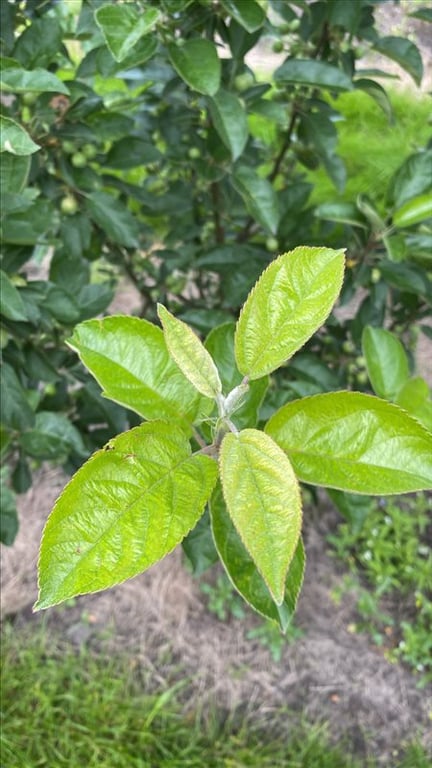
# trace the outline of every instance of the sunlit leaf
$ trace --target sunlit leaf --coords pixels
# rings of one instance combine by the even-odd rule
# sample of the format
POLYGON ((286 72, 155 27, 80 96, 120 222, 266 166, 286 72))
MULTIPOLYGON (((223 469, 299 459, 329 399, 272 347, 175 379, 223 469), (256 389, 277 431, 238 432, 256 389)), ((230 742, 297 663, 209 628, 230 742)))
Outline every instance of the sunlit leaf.
POLYGON ((407 357, 402 344, 393 334, 384 329, 368 326, 363 330, 362 341, 363 353, 366 359, 368 373, 373 389, 377 395, 386 399, 393 400, 400 389, 409 377, 409 366, 407 357))
POLYGON ((212 41, 201 38, 195 38, 186 41, 181 46, 173 44, 168 46, 168 51, 172 64, 179 75, 192 89, 209 96, 215 95, 219 89, 221 76, 221 63, 218 56, 216 47, 212 41))
POLYGON ((160 11, 156 8, 148 8, 139 14, 130 2, 116 5, 111 3, 98 8, 95 12, 95 19, 103 34, 110 50, 116 61, 120 62, 127 58, 133 48, 142 36, 152 31, 160 16, 160 11))

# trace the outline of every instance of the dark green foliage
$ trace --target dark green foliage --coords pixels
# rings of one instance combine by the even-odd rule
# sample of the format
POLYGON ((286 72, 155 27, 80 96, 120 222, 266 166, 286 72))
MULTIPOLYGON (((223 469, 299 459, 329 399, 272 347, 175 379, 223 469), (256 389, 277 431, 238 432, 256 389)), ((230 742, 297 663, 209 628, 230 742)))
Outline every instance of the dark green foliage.
MULTIPOLYGON (((330 317, 325 331, 280 374, 264 405, 265 419, 287 399, 350 385, 358 372, 348 369, 359 352, 363 327, 385 322, 403 334, 431 311, 430 150, 420 147, 404 162, 388 186, 385 212, 365 196, 348 204, 328 200, 317 208, 311 203, 310 169, 322 168, 337 191, 343 189, 347 173, 337 149, 338 96, 361 88, 392 118, 391 106, 385 90, 368 75, 357 72, 360 46, 371 47, 399 63, 419 83, 423 67, 415 43, 398 37, 380 38, 374 24, 375 2, 364 0, 355 3, 315 2, 191 2, 160 0, 105 4, 96 0, 26 0, 22 3, 1 3, 3 72, 2 137, 0 168, 2 175, 2 346, 5 365, 1 446, 9 471, 8 494, 28 489, 32 471, 42 461, 55 459, 71 470, 112 434, 134 423, 124 409, 99 399, 97 389, 64 343, 76 323, 107 311, 121 275, 130 278, 142 297, 138 312, 152 321, 154 303, 159 300, 202 332, 234 317, 256 279, 271 258, 300 244, 349 247, 349 269, 342 300, 348 302, 360 287, 366 293, 356 317, 343 322, 330 317), (282 58, 274 72, 254 71, 245 55, 269 35, 282 58), (354 356, 340 354, 347 339, 357 347, 354 356)), ((3 540, 11 544, 15 527, 10 501, 3 540)))

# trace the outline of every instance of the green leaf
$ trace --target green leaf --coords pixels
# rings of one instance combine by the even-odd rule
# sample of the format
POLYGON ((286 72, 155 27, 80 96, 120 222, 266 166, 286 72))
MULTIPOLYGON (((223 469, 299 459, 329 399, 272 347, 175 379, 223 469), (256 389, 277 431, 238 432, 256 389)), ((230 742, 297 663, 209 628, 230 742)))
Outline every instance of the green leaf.
POLYGON ((182 46, 172 44, 168 46, 168 53, 173 66, 179 75, 192 89, 209 96, 214 96, 219 91, 221 75, 221 64, 214 42, 201 38, 195 38, 186 41, 182 46))
POLYGON ((153 144, 136 137, 128 136, 113 144, 105 159, 104 164, 109 167, 119 169, 127 169, 145 165, 157 162, 161 159, 161 154, 153 144))
POLYGON ((120 245, 131 248, 137 248, 139 244, 138 240, 140 228, 137 220, 124 204, 107 193, 99 192, 95 192, 87 196, 86 203, 87 209, 90 216, 111 240, 120 245))
POLYGON ((266 17, 264 9, 254 0, 230 0, 222 0, 222 6, 247 32, 251 33, 262 27, 266 17))
POLYGON ((432 403, 430 399, 430 390, 426 381, 420 377, 412 377, 400 389, 394 402, 416 418, 432 433, 432 403))
POLYGON ((346 224, 357 227, 368 229, 368 225, 355 204, 347 202, 327 202, 317 206, 315 210, 315 215, 319 218, 330 221, 346 224))
POLYGON ((284 601, 286 575, 300 536, 301 522, 301 500, 299 487, 289 460, 269 436, 255 429, 247 429, 237 434, 229 433, 223 439, 220 451, 220 469, 223 493, 229 513, 244 545, 262 576, 275 602, 279 605, 284 601))
POLYGON ((0 313, 5 317, 11 320, 19 321, 23 321, 27 320, 26 309, 20 293, 11 281, 6 273, 0 270, 1 287, 0 298, 0 313))
MULTIPOLYGON (((243 378, 235 365, 234 346, 235 322, 229 322, 214 328, 209 334, 205 341, 205 345, 217 365, 224 393, 227 394, 240 384, 243 378)), ((257 423, 259 410, 268 386, 268 377, 264 377, 258 380, 251 381, 243 402, 234 413, 232 419, 239 430, 248 427, 255 427, 257 423)))
POLYGON ((102 387, 105 396, 133 410, 146 419, 167 419, 191 423, 208 404, 202 399, 169 355, 162 330, 143 319, 124 316, 112 316, 99 320, 89 320, 77 326, 68 342, 71 347, 77 351, 81 359, 102 387))
POLYGON ((59 498, 46 524, 42 540, 39 564, 39 598, 35 609, 47 608, 75 595, 102 590, 137 575, 172 551, 196 524, 212 491, 217 475, 217 463, 205 455, 192 455, 189 443, 180 429, 163 422, 153 422, 139 426, 114 438, 79 469, 59 498))
POLYGON ((17 123, 11 119, 0 115, 0 152, 7 152, 14 155, 25 156, 29 155, 41 149, 30 137, 28 133, 17 123))
POLYGON ((432 150, 426 150, 410 155, 398 169, 393 178, 390 187, 391 196, 396 207, 399 208, 413 198, 419 196, 432 189, 432 150))
POLYGON ((303 580, 305 564, 305 554, 301 536, 299 539, 286 576, 284 598, 280 605, 276 604, 235 528, 226 508, 219 482, 213 493, 210 503, 210 510, 213 535, 220 558, 233 585, 252 608, 263 616, 279 623, 281 630, 285 632, 295 610, 303 580))
POLYGON ((330 394, 321 394, 288 403, 279 410, 268 422, 265 431, 276 441, 289 457, 300 480, 310 484, 371 495, 383 495, 412 492, 432 488, 432 436, 416 421, 397 406, 370 395, 350 392, 337 392, 330 394))
POLYGON ((7 92, 19 93, 28 92, 40 93, 47 92, 54 92, 68 95, 70 92, 66 85, 56 76, 45 69, 39 68, 28 71, 21 69, 8 68, 1 73, 1 88, 7 92))
POLYGON ((416 45, 406 38, 391 36, 380 38, 373 44, 373 49, 396 62, 410 75, 418 86, 420 86, 423 74, 423 65, 420 53, 416 45))
POLYGON ((206 510, 196 525, 185 538, 182 543, 182 547, 192 567, 194 575, 198 576, 205 572, 210 567, 218 561, 218 554, 213 539, 208 510, 206 510))
POLYGON ((187 324, 174 317, 162 304, 158 304, 157 309, 159 318, 163 327, 165 341, 169 352, 185 376, 202 395, 211 398, 216 398, 222 392, 222 387, 218 372, 213 360, 198 337, 187 324))
POLYGON ((95 19, 104 36, 109 49, 118 63, 126 59, 140 38, 152 31, 160 16, 160 11, 156 8, 149 8, 139 14, 131 4, 114 5, 110 4, 98 8, 95 12, 95 19))
POLYGON ((266 179, 260 177, 253 168, 246 166, 241 166, 236 168, 232 178, 232 182, 235 188, 241 196, 250 215, 257 220, 262 227, 271 234, 276 234, 280 219, 280 214, 277 196, 270 182, 266 179))
POLYGON ((235 347, 236 360, 240 371, 251 379, 256 379, 276 369, 297 351, 325 321, 341 289, 344 269, 344 251, 324 248, 299 247, 274 260, 264 272, 252 290, 242 309, 236 328, 235 347))
POLYGON ((221 88, 216 95, 209 100, 209 106, 210 114, 216 130, 226 147, 230 150, 233 160, 236 160, 242 153, 246 145, 248 137, 248 125, 245 111, 239 99, 233 94, 221 88))
POLYGON ((394 335, 385 329, 365 326, 362 336, 362 348, 366 361, 368 373, 374 392, 380 397, 390 400, 394 400, 398 392, 408 379, 410 374, 408 360, 402 344, 394 335))
POLYGON ((83 457, 88 455, 80 434, 65 415, 49 411, 41 411, 36 414, 34 427, 20 435, 20 444, 27 454, 37 459, 52 460, 65 460, 69 453, 74 452, 83 457))
POLYGON ((333 91, 343 91, 352 90, 353 86, 351 79, 346 73, 334 66, 325 62, 310 60, 296 59, 292 58, 287 60, 274 72, 274 79, 277 84, 284 84, 291 83, 315 86, 316 87, 329 89, 333 91))
POLYGON ((428 22, 432 22, 432 8, 424 7, 420 8, 409 14, 410 17, 418 19, 422 21, 428 22))
POLYGON ((432 194, 429 193, 413 198, 400 207, 393 215, 393 224, 397 227, 409 227, 432 217, 432 194))
POLYGON ((30 24, 23 30, 16 41, 13 53, 14 58, 18 60, 26 69, 32 69, 36 66, 43 67, 47 67, 54 62, 58 61, 60 52, 63 47, 63 31, 57 19, 47 17, 44 13, 43 18, 36 18, 34 14, 30 24))
POLYGON ((53 204, 50 200, 42 198, 36 200, 28 210, 23 212, 7 216, 3 222, 3 231, 2 233, 4 242, 20 245, 33 245, 44 239, 45 236, 52 227, 55 220, 54 208, 53 204))
POLYGON ((27 400, 25 392, 13 368, 8 363, 3 363, 2 368, 2 374, 0 382, 1 390, 0 404, 1 412, 1 421, 3 425, 10 427, 15 430, 23 430, 31 426, 34 422, 34 414, 27 400))
POLYGON ((31 162, 30 156, 23 156, 13 155, 8 152, 4 152, 0 154, 0 180, 1 200, 6 193, 19 194, 24 190, 27 180, 31 162))
POLYGON ((2 503, 0 513, 0 542, 6 546, 10 546, 13 544, 17 534, 19 525, 16 504, 16 497, 9 487, 2 482, 1 485, 1 495, 2 503))
POLYGON ((377 103, 384 113, 390 124, 394 122, 393 108, 387 93, 383 87, 378 83, 368 78, 360 78, 354 81, 354 85, 355 89, 364 91, 366 93, 377 103))
POLYGON ((348 493, 334 489, 327 489, 328 495, 344 518, 349 522, 353 532, 359 532, 371 509, 372 503, 372 499, 368 496, 348 493))

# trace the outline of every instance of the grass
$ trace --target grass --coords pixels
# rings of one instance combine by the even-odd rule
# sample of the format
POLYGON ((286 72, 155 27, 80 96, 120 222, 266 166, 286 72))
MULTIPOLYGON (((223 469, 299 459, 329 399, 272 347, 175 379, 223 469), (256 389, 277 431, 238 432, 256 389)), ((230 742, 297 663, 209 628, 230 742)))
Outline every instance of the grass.
MULTIPOLYGON (((155 692, 143 678, 142 670, 131 658, 95 655, 88 651, 76 653, 57 644, 41 630, 17 634, 12 625, 5 625, 2 639, 2 664, 3 668, 1 765, 10 768, 31 768, 73 766, 108 768, 272 768, 359 768, 365 764, 337 747, 331 746, 324 726, 298 725, 288 738, 276 735, 244 718, 239 724, 233 719, 223 721, 215 710, 209 715, 184 715, 180 700, 186 682, 155 692)), ((418 744, 410 747, 399 768, 407 768, 413 764, 404 761, 414 755, 420 768, 427 765, 426 756, 418 744)), ((289 722, 289 713, 278 713, 276 722, 289 722)))
POLYGON ((366 194, 376 201, 381 210, 387 187, 392 175, 408 155, 426 145, 431 135, 432 102, 427 95, 412 96, 409 92, 389 88, 389 94, 395 117, 394 123, 390 125, 382 110, 378 106, 367 94, 357 91, 342 94, 334 103, 335 108, 342 114, 342 120, 337 124, 339 137, 338 151, 347 166, 347 184, 344 192, 339 195, 323 170, 308 173, 309 179, 316 185, 312 199, 315 204, 334 200, 355 201, 359 193, 366 194))

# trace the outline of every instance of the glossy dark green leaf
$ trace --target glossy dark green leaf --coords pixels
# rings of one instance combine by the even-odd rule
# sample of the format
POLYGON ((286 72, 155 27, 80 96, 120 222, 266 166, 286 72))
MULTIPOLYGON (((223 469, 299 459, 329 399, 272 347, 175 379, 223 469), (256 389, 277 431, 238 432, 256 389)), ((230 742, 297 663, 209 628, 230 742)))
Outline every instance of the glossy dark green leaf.
POLYGON ((49 285, 44 302, 44 308, 59 322, 67 325, 71 325, 78 321, 80 317, 79 307, 75 298, 61 287, 56 285, 49 285))
POLYGON ((34 422, 34 414, 27 399, 26 394, 13 368, 7 363, 3 363, 0 383, 1 391, 0 404, 2 424, 15 430, 23 430, 31 426, 34 422))
POLYGON ((3 230, 2 234, 4 242, 19 245, 34 245, 42 241, 51 229, 55 220, 54 213, 54 206, 52 202, 48 200, 40 198, 34 202, 30 209, 21 213, 10 215, 5 218, 3 222, 3 230))
POLYGON ((417 152, 407 158, 398 169, 393 178, 390 187, 391 196, 396 208, 399 208, 413 198, 419 196, 432 189, 432 150, 426 150, 417 152))
POLYGON ((432 217, 432 193, 431 193, 418 196, 408 201, 394 212, 393 217, 393 223, 395 227, 402 228, 412 226, 432 217))
POLYGON ((114 298, 114 288, 109 282, 90 284, 84 285, 79 292, 76 300, 79 312, 79 320, 81 321, 89 319, 98 315, 108 307, 114 298))
POLYGON ((42 18, 33 18, 31 22, 22 32, 17 39, 13 52, 13 56, 27 69, 33 69, 36 67, 46 67, 58 59, 59 53, 62 47, 63 31, 57 19, 45 16, 42 18))
POLYGON ((190 327, 170 313, 163 305, 158 304, 157 309, 162 326, 166 345, 171 356, 185 376, 201 394, 209 398, 217 398, 222 391, 222 387, 218 371, 211 356, 198 337, 190 327))
POLYGON ((7 152, 13 155, 23 156, 30 155, 39 150, 40 146, 34 142, 26 131, 16 122, 9 117, 0 116, 0 152, 7 152))
POLYGON ((124 316, 113 316, 98 320, 90 320, 78 325, 68 343, 75 350, 104 390, 104 395, 136 412, 146 419, 166 418, 172 420, 191 422, 209 405, 209 401, 202 398, 182 373, 170 356, 161 329, 142 319, 124 316))
POLYGON ((50 72, 41 68, 37 68, 30 71, 9 68, 2 71, 0 83, 5 92, 19 93, 30 92, 37 93, 50 92, 61 93, 67 95, 69 94, 69 90, 63 81, 50 72))
POLYGON ((226 90, 220 89, 209 101, 210 114, 217 132, 225 145, 230 151, 234 161, 242 154, 248 139, 248 126, 246 113, 238 97, 226 90))
POLYGON ((279 84, 286 84, 290 83, 314 86, 320 88, 328 89, 334 91, 344 91, 351 90, 353 86, 351 79, 346 73, 329 63, 310 59, 299 59, 289 58, 274 73, 275 82, 279 84))
POLYGON ((13 490, 17 493, 25 493, 31 487, 32 481, 32 475, 29 464, 24 455, 20 455, 12 474, 11 479, 13 490))
MULTIPOLYGON (((217 365, 225 396, 241 383, 243 377, 235 366, 234 345, 235 322, 230 322, 220 325, 212 330, 205 341, 205 345, 217 365)), ((258 412, 268 386, 268 377, 264 376, 258 380, 251 381, 243 402, 231 417, 238 429, 256 426, 258 419, 258 412)))
POLYGON ((394 335, 385 329, 366 326, 362 335, 362 348, 366 361, 368 373, 374 392, 385 399, 394 400, 401 387, 405 384, 409 377, 409 368, 408 359, 402 344, 394 335))
POLYGON ((160 16, 160 11, 156 8, 148 8, 139 13, 131 3, 116 5, 111 3, 98 8, 95 13, 95 19, 103 34, 109 48, 116 61, 121 62, 128 56, 141 37, 152 31, 160 16))
POLYGON ((330 488, 326 490, 330 498, 336 506, 339 511, 350 524, 354 533, 360 531, 365 520, 370 512, 372 504, 372 499, 368 496, 350 493, 330 488))
POLYGON ((266 17, 264 9, 254 0, 247 0, 247 3, 243 0, 222 0, 222 6, 247 32, 251 33, 262 27, 266 17))
POLYGON ((188 39, 182 46, 173 44, 168 46, 169 56, 174 68, 182 79, 193 89, 205 95, 214 96, 219 91, 221 75, 221 63, 218 57, 216 46, 212 41, 201 38, 188 39))
POLYGON ((315 215, 319 218, 365 229, 368 229, 368 225, 364 217, 363 217, 354 203, 344 202, 327 202, 317 206, 315 210, 315 215))
POLYGON ((6 193, 21 193, 25 187, 30 167, 30 156, 22 156, 10 154, 9 152, 0 153, 0 174, 1 196, 3 200, 6 193))
POLYGON ((285 583, 288 569, 295 552, 300 535, 301 525, 301 500, 299 487, 290 463, 285 454, 269 436, 255 429, 246 429, 237 434, 227 433, 222 442, 219 459, 223 495, 231 518, 244 545, 264 580, 274 601, 279 605, 283 603, 285 592, 285 583))
POLYGON ((113 144, 105 159, 106 166, 118 169, 127 169, 145 165, 157 162, 162 158, 161 154, 155 146, 149 142, 136 137, 129 136, 119 140, 113 144))
POLYGON ((307 483, 357 493, 382 495, 413 492, 432 488, 432 434, 428 433, 422 425, 397 406, 369 395, 351 392, 337 392, 317 395, 286 404, 269 420, 265 430, 287 454, 299 479, 307 483))
POLYGON ((34 426, 20 436, 20 445, 28 455, 38 459, 53 460, 64 460, 72 451, 83 457, 88 456, 80 434, 65 415, 49 411, 41 411, 36 414, 34 426))
POLYGON ((395 402, 409 413, 414 416, 432 433, 432 408, 431 391, 426 381, 420 377, 412 377, 401 388, 397 394, 395 402))
POLYGON ((421 84, 423 73, 423 65, 421 55, 416 45, 406 38, 393 36, 387 36, 378 39, 378 41, 374 43, 373 48, 383 55, 397 62, 413 79, 418 86, 421 84))
POLYGON ((378 104, 388 119, 391 124, 394 120, 394 117, 392 105, 387 93, 381 85, 375 81, 368 78, 359 78, 354 81, 354 85, 355 89, 364 91, 366 93, 378 104))
POLYGON ((260 177, 253 168, 246 166, 236 167, 232 180, 234 186, 241 196, 250 215, 257 220, 262 227, 268 232, 272 234, 276 234, 280 218, 280 214, 278 200, 277 196, 272 186, 268 180, 260 177))
POLYGON ((323 248, 300 247, 279 257, 265 270, 252 290, 242 309, 236 328, 235 349, 237 365, 243 375, 256 379, 276 369, 290 358, 324 322, 331 310, 341 288, 344 270, 344 252, 323 248))
POLYGON ((299 538, 286 578, 283 602, 279 605, 275 603, 264 581, 236 530, 225 505, 220 484, 214 490, 210 503, 211 522, 214 539, 221 560, 232 583, 246 601, 255 611, 279 624, 283 632, 285 632, 295 610, 303 579, 305 564, 305 554, 302 539, 299 538))
POLYGON ((189 443, 180 429, 164 422, 151 422, 135 428, 116 437, 81 467, 60 496, 45 526, 39 561, 39 598, 35 609, 47 608, 75 595, 102 590, 137 575, 172 551, 196 524, 202 514, 217 478, 217 463, 206 455, 192 455, 189 443))
POLYGON ((87 196, 86 204, 89 215, 98 225, 108 237, 116 243, 131 248, 136 248, 139 244, 139 224, 137 220, 124 204, 107 193, 101 192, 95 192, 87 196))
POLYGON ((6 273, 0 270, 1 289, 0 294, 0 313, 5 317, 11 320, 20 321, 25 321, 27 318, 25 305, 18 290, 11 281, 6 273))

